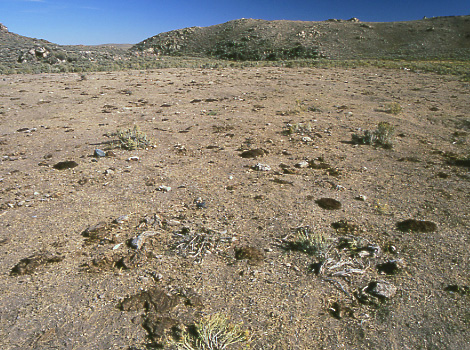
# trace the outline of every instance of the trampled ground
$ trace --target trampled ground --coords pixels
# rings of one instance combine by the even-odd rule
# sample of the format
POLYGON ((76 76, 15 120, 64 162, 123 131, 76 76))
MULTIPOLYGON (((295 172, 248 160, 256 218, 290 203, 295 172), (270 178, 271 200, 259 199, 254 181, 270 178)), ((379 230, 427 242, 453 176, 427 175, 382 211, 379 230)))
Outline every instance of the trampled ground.
POLYGON ((469 207, 469 84, 452 77, 393 70, 369 69, 226 68, 222 69, 173 69, 111 73, 89 73, 84 80, 77 74, 0 76, 0 348, 5 349, 142 349, 155 346, 171 347, 166 341, 206 315, 221 313, 250 333, 252 349, 458 349, 469 348, 469 207), (394 128, 393 149, 352 143, 352 135, 376 129, 381 121, 394 128), (135 125, 152 140, 149 149, 127 150, 114 147, 116 130, 132 129, 135 125), (95 148, 108 153, 106 157, 94 157, 95 148))

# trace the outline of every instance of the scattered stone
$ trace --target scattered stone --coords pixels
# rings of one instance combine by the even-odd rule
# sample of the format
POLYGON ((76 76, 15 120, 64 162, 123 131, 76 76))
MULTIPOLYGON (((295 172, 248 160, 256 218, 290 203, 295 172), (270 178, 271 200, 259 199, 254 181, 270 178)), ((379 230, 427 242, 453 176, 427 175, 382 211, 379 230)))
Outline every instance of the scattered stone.
POLYGON ((402 269, 404 265, 402 260, 390 260, 378 265, 377 266, 378 271, 385 274, 392 275, 397 273, 402 269))
POLYGON ((200 197, 199 197, 193 202, 196 204, 196 208, 201 209, 205 209, 207 206, 206 202, 200 197))
POLYGON ((306 143, 310 143, 314 141, 313 140, 312 138, 308 136, 304 136, 303 138, 302 136, 302 142, 306 143))
POLYGON ((309 166, 309 162, 307 161, 302 161, 296 164, 295 165, 296 168, 307 168, 309 166))
POLYGON ((394 285, 390 283, 373 281, 369 283, 370 284, 366 287, 365 291, 370 294, 383 300, 385 299, 389 299, 392 297, 396 294, 397 289, 394 285))
POLYGON ((235 248, 235 258, 238 260, 248 260, 249 264, 254 265, 261 265, 264 260, 264 252, 258 248, 250 246, 243 246, 235 248))
POLYGON ((143 245, 145 242, 146 237, 156 235, 157 232, 153 231, 146 231, 134 238, 129 241, 129 246, 134 249, 138 249, 137 250, 141 249, 143 245))
POLYGON ((260 163, 257 163, 256 165, 251 168, 257 171, 271 171, 271 167, 268 165, 260 163))
POLYGON ((18 132, 29 133, 37 131, 37 128, 30 128, 24 127, 26 128, 21 128, 16 131, 18 132))
POLYGON ((41 267, 41 266, 62 261, 65 257, 61 256, 48 253, 39 253, 26 258, 22 259, 18 264, 14 266, 10 272, 10 275, 14 276, 19 275, 31 274, 41 267))
POLYGON ((58 170, 64 170, 74 168, 79 164, 74 161, 63 161, 54 165, 53 168, 57 169, 58 170))
POLYGON ((429 221, 417 220, 413 219, 410 219, 397 223, 397 228, 401 231, 406 232, 410 231, 426 233, 433 232, 437 229, 437 225, 433 222, 429 221))
POLYGON ((157 190, 163 192, 167 192, 171 191, 172 188, 168 186, 160 185, 162 186, 159 186, 157 190))
POLYGON ((363 195, 358 195, 360 196, 356 196, 355 199, 361 201, 366 201, 367 199, 367 197, 363 195))
POLYGON ((94 152, 94 157, 100 158, 101 157, 106 157, 106 153, 103 150, 99 149, 95 149, 94 152))
POLYGON ((315 202, 322 208, 328 210, 337 210, 342 208, 341 202, 331 198, 322 198, 320 199, 319 199, 315 202))
POLYGON ((126 160, 130 162, 133 161, 139 161, 140 158, 137 156, 133 156, 131 157, 130 157, 126 160))
POLYGON ((242 152, 240 155, 243 158, 256 158, 261 157, 269 153, 266 150, 259 148, 255 149, 253 149, 242 152))
POLYGON ((379 246, 378 245, 374 245, 370 244, 369 245, 361 247, 357 247, 356 251, 357 251, 359 256, 363 258, 364 257, 369 257, 367 256, 374 257, 378 256, 381 254, 381 250, 379 246))
POLYGON ((116 155, 114 151, 108 150, 109 151, 105 151, 107 152, 105 153, 107 157, 116 157, 116 155))
POLYGON ((118 224, 122 224, 129 220, 129 216, 127 215, 123 215, 113 220, 113 223, 118 224))

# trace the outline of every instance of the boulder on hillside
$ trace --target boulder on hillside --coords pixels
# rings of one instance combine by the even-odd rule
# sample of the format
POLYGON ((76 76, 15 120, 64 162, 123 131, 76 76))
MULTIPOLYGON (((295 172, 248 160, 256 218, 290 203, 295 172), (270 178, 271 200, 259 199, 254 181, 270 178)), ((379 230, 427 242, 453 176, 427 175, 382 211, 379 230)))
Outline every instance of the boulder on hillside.
POLYGON ((4 25, 0 23, 0 31, 4 32, 8 32, 8 28, 4 25))

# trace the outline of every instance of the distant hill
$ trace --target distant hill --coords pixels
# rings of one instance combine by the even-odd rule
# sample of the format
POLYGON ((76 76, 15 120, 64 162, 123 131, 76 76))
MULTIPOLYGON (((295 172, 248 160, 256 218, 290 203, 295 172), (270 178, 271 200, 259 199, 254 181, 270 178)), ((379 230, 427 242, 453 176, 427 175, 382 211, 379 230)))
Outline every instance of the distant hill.
POLYGON ((378 23, 362 22, 355 18, 348 20, 329 20, 321 22, 291 21, 270 21, 255 19, 239 19, 208 27, 191 27, 158 34, 135 45, 123 44, 110 44, 90 46, 76 45, 58 45, 45 40, 26 37, 10 32, 6 26, 0 24, 0 74, 19 73, 102 71, 113 70, 157 68, 180 65, 181 57, 197 66, 207 66, 207 58, 243 61, 275 61, 295 59, 315 59, 319 58, 344 60, 355 59, 443 59, 470 60, 470 16, 450 16, 403 22, 378 23))
POLYGON ((131 50, 144 54, 209 57, 238 60, 269 60, 311 58, 349 59, 358 58, 449 58, 470 59, 470 16, 453 16, 451 17, 439 17, 413 21, 382 23, 361 22, 355 18, 348 20, 330 20, 321 22, 289 21, 284 20, 270 21, 255 19, 240 19, 208 27, 193 27, 162 33, 147 39, 134 46, 131 50))
POLYGON ((126 49, 129 49, 132 45, 127 44, 113 44, 92 46, 76 45, 60 45, 41 39, 30 38, 9 32, 7 27, 0 23, 0 73, 25 72, 73 71, 119 69, 121 64, 122 65, 136 56, 126 49))

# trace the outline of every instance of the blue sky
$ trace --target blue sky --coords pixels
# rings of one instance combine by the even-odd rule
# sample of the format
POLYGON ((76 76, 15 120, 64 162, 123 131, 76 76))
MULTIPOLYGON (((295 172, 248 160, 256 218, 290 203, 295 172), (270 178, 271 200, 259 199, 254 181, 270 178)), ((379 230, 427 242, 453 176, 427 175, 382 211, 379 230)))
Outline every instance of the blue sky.
POLYGON ((417 20, 425 17, 459 15, 470 15, 470 0, 356 0, 297 1, 293 0, 259 0, 219 1, 209 0, 194 1, 184 0, 0 0, 0 22, 7 26, 11 32, 30 37, 45 39, 58 44, 79 44, 136 43, 162 32, 192 26, 208 26, 240 18, 253 18, 271 20, 281 19, 292 20, 321 21, 331 18, 346 19, 356 17, 363 21, 380 22, 417 20))

